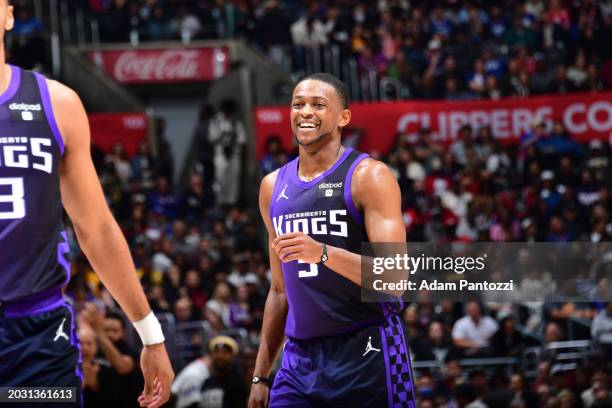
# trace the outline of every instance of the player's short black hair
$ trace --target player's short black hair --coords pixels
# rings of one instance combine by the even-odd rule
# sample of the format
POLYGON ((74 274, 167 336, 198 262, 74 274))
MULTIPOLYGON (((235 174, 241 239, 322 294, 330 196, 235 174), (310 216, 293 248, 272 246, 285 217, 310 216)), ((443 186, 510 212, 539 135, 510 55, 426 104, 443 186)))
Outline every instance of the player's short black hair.
POLYGON ((343 109, 348 109, 349 99, 349 95, 347 86, 339 79, 333 75, 328 73, 314 73, 301 78, 298 84, 304 81, 309 80, 315 80, 323 82, 332 86, 335 90, 342 103, 343 109))
POLYGON ((122 328, 125 329, 126 323, 123 315, 120 313, 113 311, 108 311, 106 312, 105 317, 107 319, 111 319, 120 321, 122 328))

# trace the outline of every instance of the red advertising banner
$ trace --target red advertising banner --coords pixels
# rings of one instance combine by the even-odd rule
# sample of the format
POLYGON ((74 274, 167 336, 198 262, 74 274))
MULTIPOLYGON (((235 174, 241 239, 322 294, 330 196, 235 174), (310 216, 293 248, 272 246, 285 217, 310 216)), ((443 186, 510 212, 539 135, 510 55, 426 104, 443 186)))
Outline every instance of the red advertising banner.
MULTIPOLYGON (((560 120, 574 139, 582 143, 595 138, 607 140, 612 137, 612 91, 594 94, 575 94, 563 96, 554 95, 519 99, 512 98, 495 101, 416 101, 400 102, 356 103, 351 105, 352 117, 348 130, 358 131, 362 133, 358 147, 366 152, 375 150, 384 153, 390 149, 399 133, 410 135, 415 134, 423 127, 432 129, 432 138, 442 143, 451 143, 457 136, 458 130, 467 123, 474 127, 490 126, 495 137, 505 144, 513 144, 518 142, 520 135, 527 131, 533 122, 560 120)), ((281 107, 262 107, 255 110, 254 115, 258 157, 262 156, 267 138, 274 133, 280 137, 286 149, 292 150, 294 144, 290 121, 290 106, 281 107)))
POLYGON ((135 49, 105 50, 97 52, 89 52, 88 57, 92 62, 98 65, 110 76, 120 83, 129 84, 160 83, 195 82, 212 81, 225 75, 229 70, 230 61, 228 48, 223 47, 202 47, 198 48, 170 49, 135 49))
POLYGON ((148 121, 145 113, 92 113, 88 115, 91 130, 92 142, 105 151, 109 152, 113 144, 118 143, 122 143, 131 157, 136 153, 138 143, 142 140, 146 139, 148 128, 148 121))

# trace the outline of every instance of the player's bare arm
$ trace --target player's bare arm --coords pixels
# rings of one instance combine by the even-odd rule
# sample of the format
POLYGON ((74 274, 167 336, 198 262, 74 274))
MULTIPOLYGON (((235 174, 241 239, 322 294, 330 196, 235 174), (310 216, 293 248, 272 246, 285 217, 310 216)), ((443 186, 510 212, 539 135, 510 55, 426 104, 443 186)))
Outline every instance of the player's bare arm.
MULTIPOLYGON (((106 202, 90 156, 90 133, 87 117, 83 106, 77 94, 69 88, 55 81, 47 80, 53 108, 65 146, 65 150, 60 169, 60 180, 62 200, 65 208, 72 221, 80 246, 104 284, 133 322, 141 320, 151 312, 136 273, 127 243, 106 202)), ((142 406, 159 407, 168 399, 172 380, 174 375, 163 342, 144 347, 141 360, 145 382, 144 399, 140 401, 142 406)))
MULTIPOLYGON (((276 235, 270 219, 270 202, 278 170, 264 177, 261 183, 259 197, 259 203, 260 211, 269 235, 269 250, 270 266, 272 277, 271 285, 265 306, 259 349, 254 370, 254 376, 268 377, 284 338, 284 331, 288 309, 280 260, 273 248, 272 244, 276 235)), ((249 408, 257 408, 266 406, 268 395, 268 389, 266 384, 253 384, 249 400, 249 408)))
MULTIPOLYGON (((370 242, 406 242, 405 228, 401 215, 401 193, 396 179, 386 165, 373 159, 365 159, 357 165, 351 184, 353 200, 359 210, 363 211, 365 226, 370 242)), ((299 259, 304 262, 311 263, 320 263, 322 254, 322 248, 321 244, 309 236, 300 232, 294 232, 277 237, 273 242, 273 246, 280 259, 284 262, 288 262, 299 259)), ((344 249, 327 245, 328 259, 324 265, 355 283, 361 286, 361 255, 350 252, 344 249)))

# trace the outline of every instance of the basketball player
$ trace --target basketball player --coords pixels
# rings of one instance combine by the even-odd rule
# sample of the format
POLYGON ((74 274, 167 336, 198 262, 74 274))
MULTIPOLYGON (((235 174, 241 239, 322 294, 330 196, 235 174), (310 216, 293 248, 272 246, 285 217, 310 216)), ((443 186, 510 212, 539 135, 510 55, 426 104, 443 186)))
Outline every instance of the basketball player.
POLYGON ((159 323, 152 313, 135 272, 127 244, 106 203, 90 157, 90 139, 87 116, 77 95, 68 87, 39 75, 5 63, 4 32, 14 27, 13 7, 5 0, 0 0, 0 387, 76 387, 77 404, 80 404, 81 375, 74 313, 61 295, 70 278, 70 267, 66 258, 69 251, 68 238, 62 224, 62 203, 72 221, 81 247, 106 286, 134 324, 144 343, 141 359, 146 388, 139 398, 141 406, 158 407, 168 400, 173 374, 159 323))
POLYGON ((303 79, 294 89, 291 105, 291 126, 299 146, 299 157, 263 179, 260 190, 260 210, 270 236, 269 245, 272 281, 265 308, 261 338, 249 403, 249 408, 264 407, 269 396, 270 407, 414 407, 414 391, 405 329, 398 315, 398 307, 390 304, 366 303, 360 301, 361 269, 360 242, 405 242, 405 228, 401 217, 400 190, 396 180, 386 165, 341 145, 341 131, 351 120, 346 86, 330 74, 314 74, 303 79), (271 385, 267 377, 285 336, 282 366, 271 385))

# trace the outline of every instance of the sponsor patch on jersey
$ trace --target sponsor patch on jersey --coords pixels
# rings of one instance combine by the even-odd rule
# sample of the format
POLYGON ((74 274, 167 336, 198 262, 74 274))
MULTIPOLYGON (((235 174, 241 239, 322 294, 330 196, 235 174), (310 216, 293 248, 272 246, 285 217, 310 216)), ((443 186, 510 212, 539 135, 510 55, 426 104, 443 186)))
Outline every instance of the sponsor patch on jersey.
POLYGON ((10 113, 10 117, 12 122, 40 122, 45 120, 43 111, 40 103, 33 104, 13 102, 8 106, 10 113))
POLYGON ((343 182, 341 181, 339 182, 323 182, 318 185, 318 197, 330 198, 335 197, 339 197, 343 195, 343 182))

